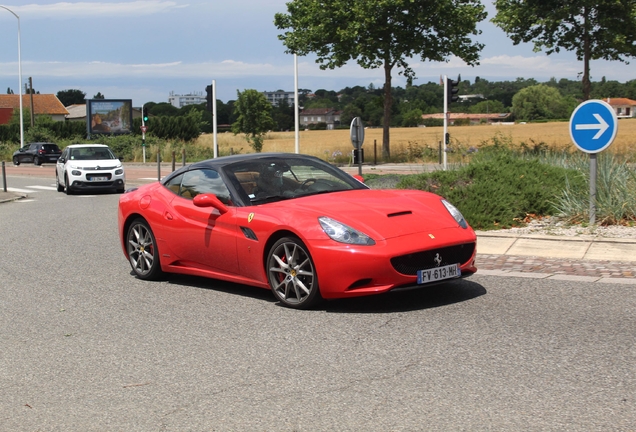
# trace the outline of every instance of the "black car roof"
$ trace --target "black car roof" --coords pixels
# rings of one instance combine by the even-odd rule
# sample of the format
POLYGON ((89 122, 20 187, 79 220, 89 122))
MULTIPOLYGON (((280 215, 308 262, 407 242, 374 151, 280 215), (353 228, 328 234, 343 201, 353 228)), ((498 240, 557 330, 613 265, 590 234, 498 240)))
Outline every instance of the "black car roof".
POLYGON ((238 162, 249 161, 272 158, 303 159, 308 159, 317 160, 324 163, 325 162, 313 156, 301 154, 288 153, 272 152, 267 153, 256 153, 225 156, 213 159, 197 162, 191 165, 192 168, 213 167, 221 167, 238 162))

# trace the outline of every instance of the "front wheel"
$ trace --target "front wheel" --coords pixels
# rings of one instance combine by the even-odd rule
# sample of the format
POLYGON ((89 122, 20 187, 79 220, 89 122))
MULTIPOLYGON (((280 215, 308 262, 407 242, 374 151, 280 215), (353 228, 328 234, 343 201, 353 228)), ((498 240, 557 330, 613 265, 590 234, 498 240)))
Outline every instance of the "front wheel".
POLYGON ((306 246, 296 237, 285 237, 277 241, 270 249, 267 260, 267 270, 269 283, 273 293, 285 306, 298 309, 308 309, 316 305, 321 299, 315 267, 306 246))
POLYGON ((20 164, 19 158, 16 156, 17 157, 13 157, 13 163, 15 166, 19 166, 20 164))
POLYGON ((59 181, 59 177, 56 172, 56 183, 57 191, 60 192, 64 191, 64 185, 63 187, 59 181))
POLYGON ((160 279, 163 274, 161 269, 158 250, 155 237, 148 223, 143 218, 137 218, 132 223, 127 230, 126 239, 126 246, 130 264, 136 276, 141 279, 146 280, 155 280, 160 279))
POLYGON ((65 177, 65 186, 64 190, 67 195, 72 195, 73 193, 70 186, 68 177, 65 173, 64 179, 65 177))

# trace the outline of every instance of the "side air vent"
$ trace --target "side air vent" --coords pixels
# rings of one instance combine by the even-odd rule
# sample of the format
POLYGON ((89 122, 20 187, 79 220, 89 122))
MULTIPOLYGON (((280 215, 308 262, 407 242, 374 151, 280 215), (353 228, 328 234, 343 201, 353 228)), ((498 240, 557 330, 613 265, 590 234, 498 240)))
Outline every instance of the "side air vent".
POLYGON ((240 227, 245 237, 251 240, 258 241, 257 237, 253 230, 249 229, 251 228, 244 227, 240 227))

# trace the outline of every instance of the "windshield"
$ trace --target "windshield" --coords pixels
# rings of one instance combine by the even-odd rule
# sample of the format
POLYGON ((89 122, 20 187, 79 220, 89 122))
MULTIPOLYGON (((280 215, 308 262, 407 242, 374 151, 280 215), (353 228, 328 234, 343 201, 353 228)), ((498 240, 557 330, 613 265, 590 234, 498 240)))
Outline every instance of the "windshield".
POLYGON ((317 194, 344 191, 356 189, 366 189, 367 187, 342 171, 320 160, 297 158, 274 157, 241 162, 227 166, 225 170, 230 178, 234 178, 240 187, 240 191, 244 192, 251 204, 259 204, 317 194))
POLYGON ((70 160, 107 160, 116 159, 116 158, 108 147, 79 147, 77 148, 72 148, 70 152, 70 160))

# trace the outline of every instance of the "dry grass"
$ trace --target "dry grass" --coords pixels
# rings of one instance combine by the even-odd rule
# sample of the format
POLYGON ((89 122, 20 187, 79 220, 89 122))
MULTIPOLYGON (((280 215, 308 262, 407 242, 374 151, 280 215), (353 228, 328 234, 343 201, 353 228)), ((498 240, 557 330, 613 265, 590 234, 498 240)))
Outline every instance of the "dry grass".
MULTIPOLYGON (((487 143, 491 143, 494 136, 498 136, 515 145, 525 144, 531 146, 542 143, 552 149, 560 150, 565 149, 577 150, 570 138, 568 121, 545 123, 498 125, 453 126, 449 128, 451 143, 465 148, 474 147, 478 148, 487 143)), ((348 130, 334 130, 330 131, 300 131, 300 152, 329 160, 336 151, 346 155, 353 149, 348 130)), ((391 128, 391 148, 392 154, 406 151, 410 143, 423 147, 437 148, 443 137, 443 127, 429 127, 425 128, 391 128)), ((631 155, 636 154, 636 119, 624 119, 619 121, 618 133, 614 142, 608 150, 615 154, 631 155)), ((295 152, 295 136, 293 132, 273 132, 266 135, 263 152, 295 152)), ((218 134, 219 154, 226 155, 232 153, 249 153, 254 152, 241 134, 236 136, 231 133, 218 134)), ((370 159, 373 155, 375 140, 379 159, 381 154, 382 128, 365 130, 365 159, 370 159)), ((197 144, 212 147, 213 139, 211 133, 200 137, 197 144)))

